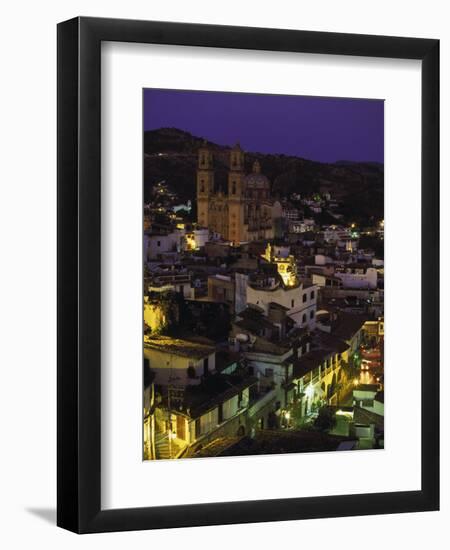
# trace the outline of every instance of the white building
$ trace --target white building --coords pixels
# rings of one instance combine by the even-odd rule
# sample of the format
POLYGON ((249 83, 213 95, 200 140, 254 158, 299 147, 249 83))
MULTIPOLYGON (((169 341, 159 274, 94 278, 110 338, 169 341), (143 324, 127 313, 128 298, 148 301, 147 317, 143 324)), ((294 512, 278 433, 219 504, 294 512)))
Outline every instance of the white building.
POLYGON ((152 260, 161 259, 163 255, 171 252, 174 253, 179 252, 184 248, 185 235, 184 230, 176 230, 169 234, 149 233, 144 234, 144 257, 147 261, 152 260))
POLYGON ((323 254, 316 254, 314 257, 315 265, 320 265, 322 266, 333 263, 333 259, 330 257, 323 254))
POLYGON ((258 389, 262 395, 271 394, 263 401, 272 401, 277 411, 285 407, 292 401, 294 388, 292 382, 294 362, 301 353, 309 351, 308 337, 304 331, 297 329, 286 334, 286 321, 292 324, 286 315, 286 309, 272 303, 268 317, 260 308, 249 307, 239 315, 233 323, 231 336, 236 348, 245 356, 248 366, 253 369, 253 374, 258 378, 258 389))
POLYGON ((376 289, 377 287, 378 274, 376 268, 361 266, 353 264, 353 265, 336 266, 334 275, 341 280, 344 288, 361 289, 376 289))
POLYGON ((377 385, 360 385, 353 390, 353 400, 355 405, 380 416, 384 416, 384 392, 379 390, 377 385))
POLYGON ((344 227, 335 225, 331 225, 323 228, 323 237, 326 242, 335 242, 351 238, 351 229, 344 227))
POLYGON ((299 221, 300 217, 300 213, 299 213, 298 209, 292 208, 283 208, 282 212, 282 216, 286 219, 290 221, 299 221))
POLYGON ((293 287, 285 287, 273 278, 273 284, 259 288, 251 284, 247 284, 247 303, 256 305, 263 309, 265 315, 268 315, 270 303, 275 303, 285 307, 287 310, 287 315, 293 319, 297 326, 304 327, 315 328, 315 319, 317 304, 318 285, 304 285, 301 282, 297 285, 293 287))
POLYGON ((302 220, 289 220, 289 231, 292 233, 304 233, 313 230, 315 224, 314 219, 310 218, 305 218, 302 220))
POLYGON ((338 402, 339 392, 345 377, 341 364, 341 356, 347 356, 345 344, 341 343, 334 349, 318 349, 310 351, 296 360, 294 367, 294 381, 297 387, 298 394, 302 396, 301 401, 301 416, 309 414, 313 408, 319 406, 324 403, 335 404, 338 402))
POLYGON ((235 312, 239 313, 244 310, 247 306, 247 295, 248 275, 243 273, 235 272, 235 312))
POLYGON ((162 385, 166 385, 173 384, 177 386, 199 385, 203 377, 215 372, 215 348, 211 346, 194 342, 162 336, 152 336, 148 337, 144 337, 144 356, 149 362, 150 370, 155 373, 155 384, 162 385))

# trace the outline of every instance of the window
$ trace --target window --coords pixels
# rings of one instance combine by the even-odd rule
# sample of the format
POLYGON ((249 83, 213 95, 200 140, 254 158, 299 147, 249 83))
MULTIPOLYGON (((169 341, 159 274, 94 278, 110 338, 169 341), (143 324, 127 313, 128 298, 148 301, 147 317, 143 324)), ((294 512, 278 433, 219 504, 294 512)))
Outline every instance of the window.
POLYGON ((305 292, 303 295, 303 303, 305 303, 307 299, 307 296, 305 292))
POLYGON ((291 308, 293 308, 295 303, 295 301, 293 298, 291 301, 291 308))
POLYGON ((313 319, 314 317, 314 311, 313 309, 310 313, 310 319, 313 319))
POLYGON ((313 300, 315 296, 315 292, 313 291, 311 291, 310 298, 312 300, 313 300))
POLYGON ((236 194, 236 183, 234 180, 232 183, 232 193, 233 195, 236 194))
POLYGON ((306 319, 306 314, 303 314, 302 318, 302 322, 303 324, 306 323, 307 317, 306 319))
POLYGON ((157 241, 157 247, 160 247, 161 245, 161 241, 157 241))

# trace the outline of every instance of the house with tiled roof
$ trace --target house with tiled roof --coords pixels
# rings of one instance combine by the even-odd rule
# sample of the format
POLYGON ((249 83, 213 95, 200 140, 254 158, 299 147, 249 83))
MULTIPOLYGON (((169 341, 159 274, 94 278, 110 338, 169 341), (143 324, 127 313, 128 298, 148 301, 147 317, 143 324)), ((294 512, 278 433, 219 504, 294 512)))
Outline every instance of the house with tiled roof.
POLYGON ((257 378, 249 374, 248 370, 242 366, 239 355, 229 350, 220 350, 216 362, 216 348, 205 338, 178 339, 167 336, 152 335, 144 337, 144 368, 150 370, 155 404, 151 413, 152 417, 146 425, 153 428, 144 432, 146 439, 144 448, 152 448, 156 458, 177 458, 188 452, 197 450, 202 446, 217 438, 226 437, 242 437, 248 433, 248 412, 250 401, 250 390, 257 382, 257 378))

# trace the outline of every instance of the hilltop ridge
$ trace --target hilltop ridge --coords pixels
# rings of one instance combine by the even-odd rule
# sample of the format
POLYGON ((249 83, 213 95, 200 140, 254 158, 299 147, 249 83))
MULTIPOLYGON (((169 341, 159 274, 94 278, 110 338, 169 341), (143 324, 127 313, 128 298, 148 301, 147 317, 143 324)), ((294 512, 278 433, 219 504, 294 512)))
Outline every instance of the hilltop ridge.
MULTIPOLYGON (((383 217, 384 203, 384 167, 382 163, 340 160, 334 163, 323 163, 296 156, 246 151, 246 170, 250 172, 253 161, 259 160, 262 171, 271 181, 273 193, 281 198, 288 197, 293 193, 305 195, 318 192, 328 192, 337 200, 342 200, 348 213, 356 212, 361 221, 383 217)), ((215 143, 177 128, 161 128, 144 132, 144 201, 149 199, 152 186, 159 181, 166 180, 182 201, 195 199, 196 185, 197 151, 205 141, 214 152, 215 186, 225 188, 228 168, 228 153, 231 147, 215 143)))

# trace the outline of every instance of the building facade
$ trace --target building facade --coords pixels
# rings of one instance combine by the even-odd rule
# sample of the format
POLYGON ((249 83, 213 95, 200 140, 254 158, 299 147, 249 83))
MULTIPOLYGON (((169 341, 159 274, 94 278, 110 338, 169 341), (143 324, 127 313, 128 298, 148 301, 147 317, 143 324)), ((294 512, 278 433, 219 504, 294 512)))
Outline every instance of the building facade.
POLYGON ((272 239, 274 235, 274 225, 273 220, 281 215, 281 205, 272 199, 269 179, 262 174, 259 162, 255 160, 251 174, 246 174, 244 164, 245 160, 244 153, 238 144, 230 151, 230 158, 227 187, 227 192, 216 191, 214 183, 213 153, 206 146, 199 149, 197 176, 197 196, 198 222, 200 226, 207 227, 211 231, 220 234, 223 239, 236 243, 240 243, 262 239, 272 239))

